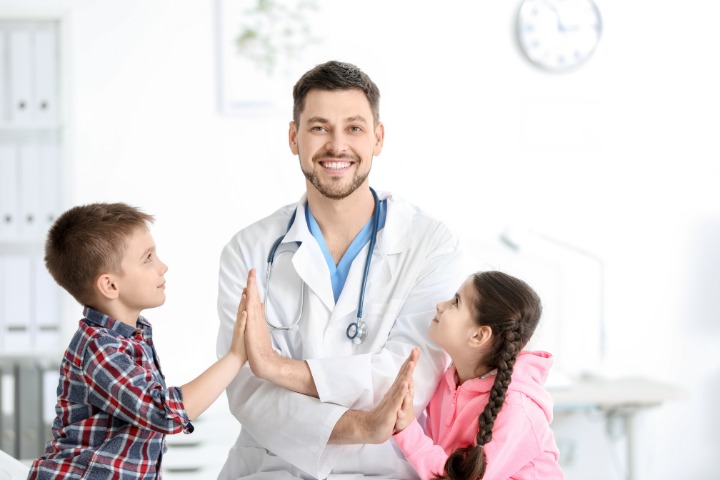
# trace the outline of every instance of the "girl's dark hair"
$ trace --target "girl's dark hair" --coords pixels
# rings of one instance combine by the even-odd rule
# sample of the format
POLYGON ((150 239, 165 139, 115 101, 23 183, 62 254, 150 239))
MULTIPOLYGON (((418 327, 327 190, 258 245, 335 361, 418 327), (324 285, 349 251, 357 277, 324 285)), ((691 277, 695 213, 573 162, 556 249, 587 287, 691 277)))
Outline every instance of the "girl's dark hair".
POLYGON ((362 91, 368 99, 373 116, 373 120, 376 125, 379 121, 379 109, 380 93, 376 84, 371 80, 369 76, 353 64, 336 61, 328 61, 313 68, 307 72, 298 80, 293 89, 294 104, 293 109, 293 119, 296 125, 304 108, 305 99, 309 91, 313 89, 330 90, 344 90, 357 89, 362 91))
POLYGON ((518 354, 531 338, 540 319, 542 311, 542 305, 536 292, 525 282, 507 274, 497 271, 476 272, 473 276, 473 283, 476 293, 474 308, 476 324, 480 326, 488 326, 492 329, 493 343, 484 363, 493 369, 497 370, 488 403, 479 416, 479 429, 476 439, 476 444, 455 450, 446 461, 444 475, 436 475, 435 479, 473 480, 483 477, 487 463, 483 447, 492 440, 492 430, 497 416, 502 408, 518 354))

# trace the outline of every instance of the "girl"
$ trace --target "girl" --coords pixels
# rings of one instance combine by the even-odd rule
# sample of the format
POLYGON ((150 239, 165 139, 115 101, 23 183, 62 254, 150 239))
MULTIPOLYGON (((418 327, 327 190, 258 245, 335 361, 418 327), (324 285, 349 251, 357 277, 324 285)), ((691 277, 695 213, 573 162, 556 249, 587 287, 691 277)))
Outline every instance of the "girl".
POLYGON ((393 439, 422 479, 563 479, 564 475, 558 463, 558 451, 550 425, 552 418, 552 398, 543 385, 553 360, 549 353, 522 350, 530 339, 540 319, 542 307, 537 294, 523 281, 498 271, 488 271, 470 275, 453 298, 437 305, 437 313, 429 327, 429 338, 446 350, 452 360, 428 406, 425 431, 413 415, 412 368, 418 356, 417 351, 411 355, 378 408, 368 413, 377 427, 386 432, 394 420, 393 439), (399 409, 392 413, 392 405, 400 404, 399 409))
MULTIPOLYGON (((484 480, 526 479, 561 480, 565 477, 558 463, 558 451, 550 425, 552 418, 552 397, 542 386, 552 363, 551 354, 521 350, 530 339, 540 319, 542 308, 537 294, 523 281, 499 271, 487 271, 470 275, 453 298, 437 305, 437 312, 429 327, 429 338, 447 351, 452 360, 427 407, 425 429, 416 421, 413 409, 413 371, 419 356, 419 349, 415 348, 401 368, 393 384, 376 407, 370 411, 352 410, 356 420, 356 443, 384 443, 391 436, 422 479, 484 480)), ((270 342, 252 269, 247 278, 247 325, 245 335, 250 367, 254 370, 262 368, 262 355, 253 355, 253 349, 271 349, 270 342)))

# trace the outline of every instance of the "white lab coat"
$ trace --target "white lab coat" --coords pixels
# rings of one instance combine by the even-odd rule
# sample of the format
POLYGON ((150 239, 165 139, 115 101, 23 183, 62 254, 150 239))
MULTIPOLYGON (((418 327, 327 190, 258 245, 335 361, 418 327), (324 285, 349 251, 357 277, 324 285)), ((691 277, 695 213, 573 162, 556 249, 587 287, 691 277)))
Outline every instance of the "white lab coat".
POLYGON ((221 356, 228 351, 239 299, 250 268, 256 267, 260 294, 264 296, 267 258, 273 242, 285 233, 293 211, 297 208, 297 214, 278 251, 296 252, 276 255, 267 309, 271 323, 289 325, 298 315, 303 281, 306 286, 301 320, 296 331, 271 330, 274 346, 283 355, 308 362, 320 399, 289 391, 254 376, 246 364, 227 390, 230 409, 241 425, 241 432, 226 461, 219 479, 342 478, 364 478, 363 474, 381 478, 418 478, 391 440, 381 445, 328 445, 328 440, 334 425, 348 408, 369 410, 379 401, 392 383, 400 367, 414 346, 421 346, 421 357, 414 374, 415 413, 423 412, 449 360, 448 356, 426 336, 437 302, 451 298, 465 278, 457 238, 448 228, 408 203, 379 191, 379 198, 388 200, 386 223, 379 233, 372 258, 366 290, 363 317, 369 328, 368 337, 359 347, 346 338, 346 328, 355 318, 368 245, 363 248, 354 260, 342 293, 335 304, 327 263, 305 220, 305 196, 296 204, 288 205, 237 233, 223 249, 220 264, 218 306, 220 323, 216 353, 221 356))

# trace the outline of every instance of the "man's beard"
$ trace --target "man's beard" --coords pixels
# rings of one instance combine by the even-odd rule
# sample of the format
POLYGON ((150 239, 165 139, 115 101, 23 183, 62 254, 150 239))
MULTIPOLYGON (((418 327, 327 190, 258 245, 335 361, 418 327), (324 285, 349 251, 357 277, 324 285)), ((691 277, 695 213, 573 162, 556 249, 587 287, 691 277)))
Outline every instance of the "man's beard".
POLYGON ((331 181, 330 185, 326 185, 322 184, 319 177, 315 171, 308 171, 302 168, 302 161, 300 161, 302 171, 307 180, 324 196, 327 198, 335 200, 340 200, 346 198, 354 192, 365 182, 369 175, 369 171, 361 175, 355 175, 350 184, 344 187, 335 184, 340 182, 331 181))

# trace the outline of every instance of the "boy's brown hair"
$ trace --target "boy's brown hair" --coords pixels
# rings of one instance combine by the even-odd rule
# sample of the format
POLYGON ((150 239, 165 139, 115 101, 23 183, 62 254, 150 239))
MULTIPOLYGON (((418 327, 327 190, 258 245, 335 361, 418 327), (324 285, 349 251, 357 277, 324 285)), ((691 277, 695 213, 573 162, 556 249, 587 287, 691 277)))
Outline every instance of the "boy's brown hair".
POLYGON ((140 228, 147 228, 149 223, 154 222, 154 217, 124 203, 95 203, 73 207, 62 214, 53 224, 49 230, 45 245, 45 265, 56 282, 76 299, 81 305, 90 305, 95 297, 94 283, 99 275, 106 272, 120 272, 121 264, 127 245, 127 240, 140 228))

